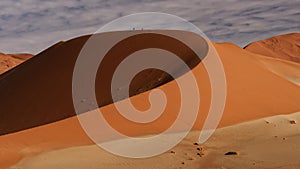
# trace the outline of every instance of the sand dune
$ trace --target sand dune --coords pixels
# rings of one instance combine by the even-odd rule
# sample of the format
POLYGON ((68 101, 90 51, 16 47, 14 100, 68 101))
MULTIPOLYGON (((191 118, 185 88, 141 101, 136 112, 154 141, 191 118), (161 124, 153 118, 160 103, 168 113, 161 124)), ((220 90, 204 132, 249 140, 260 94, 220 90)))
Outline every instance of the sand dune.
POLYGON ((0 53, 0 74, 2 74, 7 71, 18 65, 23 62, 31 58, 34 55, 28 54, 6 54, 0 53))
MULTIPOLYGON (((0 135, 18 131, 45 124, 76 115, 74 110, 72 98, 72 76, 75 62, 82 47, 90 36, 84 36, 65 42, 61 42, 53 46, 37 55, 29 61, 16 68, 13 73, 5 74, 5 80, 0 81, 0 101, 2 104, 0 108, 1 117, 0 122, 0 135)), ((131 96, 158 86, 173 79, 164 72, 151 69, 139 74, 131 84, 130 91, 131 96)), ((98 105, 103 106, 112 103, 112 99, 110 95, 110 76, 101 77, 101 73, 96 80, 96 89, 98 105)), ((111 74, 115 68, 112 63, 116 64, 122 60, 122 50, 119 54, 109 57, 99 69, 103 70, 102 74, 111 74)), ((177 50, 183 53, 182 58, 191 68, 197 65, 200 61, 198 57, 190 54, 188 50, 178 50, 182 48, 177 47, 177 50)), ((113 40, 113 37, 127 36, 136 34, 138 32, 117 32, 111 33, 98 34, 103 40, 113 40)), ((185 34, 185 37, 192 39, 199 38, 192 33, 185 34)), ((165 43, 172 46, 177 44, 165 43)), ((179 68, 172 70, 177 72, 179 68)), ((82 112, 89 111, 84 109, 82 112)))
MULTIPOLYGON (((0 136, 0 160, 0 168, 6 168, 23 158, 52 150, 93 144, 86 135, 79 124, 77 117, 66 118, 74 115, 71 93, 71 77, 76 56, 89 36, 84 36, 52 47, 36 56, 27 62, 19 66, 11 73, 0 81, 0 100, 2 104, 0 108, 1 115, 0 130, 4 135, 0 136), (16 133, 10 133, 20 130, 24 130, 16 133), (43 125, 51 122, 55 123, 43 125), (39 126, 31 129, 27 128, 39 126)), ((227 99, 224 113, 219 127, 224 127, 260 118, 300 111, 300 87, 288 81, 283 76, 276 74, 256 57, 262 57, 229 43, 218 43, 214 45, 223 63, 227 80, 227 99)), ((144 125, 137 124, 124 119, 118 113, 116 109, 109 99, 99 100, 101 105, 106 105, 101 108, 106 118, 114 128, 128 135, 147 135, 164 131, 175 120, 180 104, 180 95, 177 84, 161 72, 157 72, 152 80, 156 81, 158 77, 165 77, 161 84, 154 83, 149 87, 142 86, 150 79, 137 78, 136 85, 130 90, 135 91, 139 88, 143 88, 145 92, 139 94, 133 91, 131 100, 136 107, 143 110, 149 107, 148 97, 150 88, 157 87, 164 91, 169 101, 163 115, 155 122, 144 125)), ((198 130, 202 128, 210 105, 210 83, 204 65, 198 60, 192 60, 193 57, 186 60, 193 69, 192 71, 197 78, 202 99, 197 119, 193 129, 198 130)), ((25 167, 36 162, 34 157, 29 163, 22 161, 19 167, 25 167)), ((207 153, 207 157, 214 165, 214 158, 207 153)), ((85 148, 81 151, 99 151, 92 148, 85 148)), ((171 160, 175 158, 166 155, 161 159, 171 160)), ((62 150, 62 154, 68 154, 70 150, 62 150)), ((114 138, 107 135, 106 141, 114 138)), ((117 32, 123 35, 129 32, 117 32)), ((272 62, 276 63, 275 59, 270 58, 272 62)), ((71 152, 78 152, 76 148, 71 152)), ((186 158, 184 154, 180 159, 186 158)), ((211 56, 209 52, 206 58, 211 56)), ((105 34, 104 36, 110 36, 110 34, 105 34)), ((85 113, 80 116, 89 115, 85 113)))
POLYGON ((300 61, 300 33, 290 33, 292 34, 288 34, 276 36, 265 40, 257 41, 259 42, 254 42, 245 47, 245 49, 251 51, 251 52, 259 54, 276 58, 284 59, 285 60, 297 62, 299 63, 300 61))
POLYGON ((73 147, 60 150, 47 152, 33 157, 29 157, 22 160, 10 169, 63 169, 70 168, 75 169, 98 168, 121 169, 127 168, 134 169, 144 168, 145 169, 178 169, 176 168, 187 169, 199 168, 208 169, 253 169, 284 169, 297 168, 300 164, 299 160, 300 150, 299 144, 300 138, 299 130, 300 112, 289 115, 283 115, 265 118, 218 129, 210 139, 204 145, 193 145, 198 137, 199 131, 192 131, 181 143, 168 152, 158 156, 146 159, 139 160, 119 157, 108 153, 95 145, 73 147), (229 152, 236 152, 238 155, 224 155, 229 152))

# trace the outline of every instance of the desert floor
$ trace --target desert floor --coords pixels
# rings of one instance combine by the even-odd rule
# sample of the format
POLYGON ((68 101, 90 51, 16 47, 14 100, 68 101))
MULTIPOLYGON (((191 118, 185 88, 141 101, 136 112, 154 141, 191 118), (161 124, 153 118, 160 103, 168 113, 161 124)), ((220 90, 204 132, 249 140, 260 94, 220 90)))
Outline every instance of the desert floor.
POLYGON ((192 169, 196 168, 211 169, 234 169, 247 168, 270 169, 286 169, 297 168, 300 164, 299 158, 300 152, 300 112, 289 115, 282 115, 265 118, 218 129, 209 140, 202 145, 195 145, 199 135, 199 131, 193 131, 178 145, 169 151, 161 155, 155 157, 144 159, 133 159, 118 157, 107 152, 95 145, 73 147, 65 149, 47 152, 33 157, 26 157, 10 169, 63 169, 67 168, 80 169, 90 168, 95 169, 107 168, 112 169, 121 169, 125 168, 138 169, 142 168, 147 169, 163 169, 167 168, 172 169, 192 169), (224 155, 229 152, 236 152, 236 155, 224 155))

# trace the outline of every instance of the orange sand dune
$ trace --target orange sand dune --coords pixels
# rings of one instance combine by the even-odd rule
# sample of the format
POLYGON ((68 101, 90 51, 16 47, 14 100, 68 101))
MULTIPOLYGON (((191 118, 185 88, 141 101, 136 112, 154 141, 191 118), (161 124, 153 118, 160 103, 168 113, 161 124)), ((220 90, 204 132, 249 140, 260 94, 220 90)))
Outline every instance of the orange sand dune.
POLYGON ((7 71, 18 65, 23 62, 31 58, 34 55, 28 54, 6 54, 0 53, 0 74, 2 74, 7 71))
MULTIPOLYGON (((43 52, 28 63, 22 65, 8 77, 13 90, 11 93, 6 93, 0 98, 1 102, 8 104, 11 108, 2 109, 1 114, 4 120, 0 123, 2 132, 5 133, 3 128, 13 132, 15 128, 9 128, 13 125, 35 124, 39 124, 53 121, 53 119, 59 120, 72 115, 65 108, 73 103, 60 100, 65 98, 64 94, 67 90, 71 90, 69 85, 62 83, 65 78, 72 78, 67 76, 71 73, 71 66, 69 62, 74 62, 74 58, 68 56, 77 53, 86 37, 82 37, 70 41, 60 45, 56 48, 43 52), (46 104, 42 101, 45 98, 54 102, 46 104), (17 84, 23 82, 21 89, 17 84), (38 112, 32 111, 38 106, 38 112), (16 120, 14 115, 21 117, 16 120), (12 108, 13 104, 20 105, 12 108), (4 114, 12 110, 10 114, 4 114), (63 84, 63 88, 58 86, 63 84), (29 95, 29 93, 34 93, 34 95, 29 95), (57 76, 63 74, 65 76, 57 76), (55 112, 58 109, 62 110, 55 112)), ((227 43, 221 43, 219 44, 214 44, 218 52, 223 63, 227 80, 227 98, 225 110, 219 127, 227 126, 259 118, 281 114, 288 114, 300 110, 300 87, 275 74, 254 58, 256 55, 240 48, 235 45, 227 43)), ((0 160, 0 168, 6 168, 15 163, 21 158, 29 156, 45 151, 81 145, 93 144, 83 131, 76 116, 60 121, 15 133, 0 136, 0 160)), ((119 116, 113 104, 108 105, 101 108, 106 118, 114 128, 128 135, 140 135, 157 133, 166 129, 175 120, 180 101, 180 94, 175 81, 172 81, 157 88, 164 91, 168 99, 168 103, 163 115, 157 120, 152 123, 144 125, 132 123, 119 116)), ((201 129, 210 105, 210 83, 204 66, 200 62, 192 71, 197 78, 201 95, 201 103, 199 113, 193 129, 201 129)), ((131 97, 132 102, 137 108, 145 110, 149 107, 149 103, 146 99, 150 91, 131 97)), ((2 80, 0 83, 0 92, 9 87, 2 80)), ((87 113, 80 116, 89 115, 87 113)), ((111 136, 107 135, 108 140, 111 136)))
POLYGON ((245 49, 254 53, 260 54, 263 55, 282 59, 290 61, 299 62, 300 62, 300 33, 290 33, 292 34, 288 34, 276 36, 265 40, 257 41, 259 42, 254 42, 245 47, 245 49))
MULTIPOLYGON (((0 117, 0 135, 6 134, 42 125, 64 119, 76 115, 73 105, 72 94, 72 78, 75 62, 82 47, 90 36, 78 37, 67 42, 61 42, 40 53, 25 63, 19 66, 11 72, 5 74, 0 77, 0 117)), ((104 66, 100 66, 101 73, 96 80, 96 94, 99 107, 112 103, 112 99, 110 95, 110 85, 111 77, 106 75, 112 74, 118 62, 122 62, 122 54, 123 50, 121 50, 113 56, 105 58, 102 62, 104 66)), ((167 74, 161 71, 148 69, 136 76, 130 86, 130 94, 131 96, 158 86, 172 80, 167 74)), ((180 45, 163 40, 154 44, 164 43, 165 47, 174 46, 178 53, 181 53, 183 60, 192 68, 200 62, 199 58, 188 50, 182 49, 180 45)), ((117 32, 113 33, 105 33, 97 35, 106 40, 111 40, 110 38, 118 35, 117 37, 125 35, 127 36, 136 34, 136 32, 117 32)), ((186 38, 194 39, 199 37, 191 33, 186 33, 186 38)), ((177 73, 181 69, 175 67, 173 71, 177 73)), ((83 110, 82 113, 88 110, 83 110)))

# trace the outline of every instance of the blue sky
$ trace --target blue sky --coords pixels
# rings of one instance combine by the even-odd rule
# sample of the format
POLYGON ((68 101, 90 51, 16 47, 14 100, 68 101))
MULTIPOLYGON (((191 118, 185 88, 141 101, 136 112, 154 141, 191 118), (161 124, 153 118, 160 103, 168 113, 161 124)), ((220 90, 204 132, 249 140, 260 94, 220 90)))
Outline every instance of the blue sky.
POLYGON ((191 22, 200 28, 211 40, 219 42, 223 41, 236 43, 241 46, 253 41, 270 37, 276 35, 291 32, 300 32, 300 0, 270 0, 266 1, 256 0, 249 1, 243 0, 141 0, 56 0, 1 0, 0 5, 0 52, 9 53, 27 52, 35 54, 41 51, 59 41, 68 39, 85 34, 89 34, 94 32, 107 23, 119 17, 138 12, 164 12, 179 16, 191 22))

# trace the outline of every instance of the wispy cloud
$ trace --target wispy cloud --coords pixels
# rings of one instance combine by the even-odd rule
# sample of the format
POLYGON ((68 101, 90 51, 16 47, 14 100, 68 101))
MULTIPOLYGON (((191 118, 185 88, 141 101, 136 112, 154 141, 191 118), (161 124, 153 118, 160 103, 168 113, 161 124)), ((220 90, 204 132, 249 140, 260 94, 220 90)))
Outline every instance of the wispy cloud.
POLYGON ((217 0, 213 1, 209 0, 191 0, 187 1, 177 0, 124 0, 120 1, 114 0, 54 0, 50 1, 42 0, 2 0, 0 4, 0 51, 8 53, 23 52, 36 53, 61 40, 66 40, 80 35, 92 33, 108 22, 119 17, 137 12, 164 12, 176 15, 192 22, 206 33, 208 37, 215 41, 228 41, 233 42, 242 46, 250 42, 283 33, 300 31, 300 24, 299 20, 300 16, 300 0, 277 0, 267 1, 255 0, 251 1, 241 0, 217 0))

